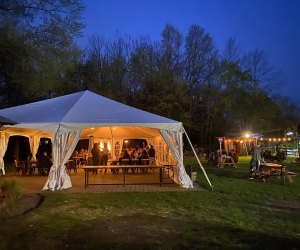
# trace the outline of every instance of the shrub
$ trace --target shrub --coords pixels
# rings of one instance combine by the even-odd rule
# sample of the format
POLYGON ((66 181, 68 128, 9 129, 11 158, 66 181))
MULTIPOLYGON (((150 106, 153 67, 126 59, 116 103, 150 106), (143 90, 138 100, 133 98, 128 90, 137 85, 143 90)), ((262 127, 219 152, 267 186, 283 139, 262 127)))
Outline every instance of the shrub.
POLYGON ((15 180, 5 180, 4 182, 0 184, 0 206, 3 206, 8 208, 12 208, 20 194, 20 184, 15 180))

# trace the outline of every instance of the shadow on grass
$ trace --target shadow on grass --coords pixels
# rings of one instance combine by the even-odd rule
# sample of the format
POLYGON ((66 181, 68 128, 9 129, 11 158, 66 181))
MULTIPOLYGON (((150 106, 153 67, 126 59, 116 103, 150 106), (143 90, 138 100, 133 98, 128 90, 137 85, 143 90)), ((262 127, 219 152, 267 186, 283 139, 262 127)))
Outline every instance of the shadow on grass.
POLYGON ((257 231, 246 230, 210 221, 199 221, 186 217, 175 217, 168 214, 165 216, 152 213, 144 213, 140 212, 125 216, 115 216, 107 219, 103 218, 97 218, 85 221, 80 219, 75 223, 66 224, 64 228, 58 227, 51 227, 47 224, 41 225, 29 225, 23 224, 19 226, 17 231, 13 226, 0 229, 0 249, 41 249, 45 250, 50 249, 299 249, 300 243, 300 238, 288 238, 281 235, 281 232, 274 232, 274 235, 270 235, 257 231))
MULTIPOLYGON (((57 243, 53 246, 58 249, 161 249, 299 249, 300 243, 300 239, 292 239, 250 231, 210 222, 204 221, 195 222, 187 218, 177 218, 168 216, 164 217, 153 214, 136 213, 128 216, 117 216, 107 220, 103 220, 97 219, 85 222, 84 225, 72 227, 67 230, 65 234, 62 234, 60 239, 53 239, 57 243)), ((28 247, 31 249, 37 249, 43 246, 43 249, 49 249, 40 237, 38 245, 35 245, 33 240, 28 247)), ((32 240, 34 238, 28 237, 32 240)))

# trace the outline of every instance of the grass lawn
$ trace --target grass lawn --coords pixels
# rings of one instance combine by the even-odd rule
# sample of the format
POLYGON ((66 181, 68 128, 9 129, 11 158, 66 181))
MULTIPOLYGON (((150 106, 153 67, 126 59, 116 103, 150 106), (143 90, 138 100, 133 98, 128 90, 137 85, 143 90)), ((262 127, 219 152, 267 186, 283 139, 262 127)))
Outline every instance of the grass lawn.
MULTIPOLYGON (((23 215, 0 221, 0 249, 127 249, 264 249, 300 249, 300 176, 294 177, 294 183, 283 185, 281 179, 271 179, 266 183, 259 180, 248 180, 248 167, 250 158, 242 157, 237 169, 229 168, 221 169, 206 167, 207 172, 214 187, 214 191, 192 192, 125 193, 78 194, 70 193, 44 193, 45 199, 40 207, 23 215)), ((198 167, 197 183, 209 188, 198 167)), ((292 167, 291 171, 300 173, 300 167, 292 167)), ((194 164, 195 160, 187 157, 185 161, 194 164)))

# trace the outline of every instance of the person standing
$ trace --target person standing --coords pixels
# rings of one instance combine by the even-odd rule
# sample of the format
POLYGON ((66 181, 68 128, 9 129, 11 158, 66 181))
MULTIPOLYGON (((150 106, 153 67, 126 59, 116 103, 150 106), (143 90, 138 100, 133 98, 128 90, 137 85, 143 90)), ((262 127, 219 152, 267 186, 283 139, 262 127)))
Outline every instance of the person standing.
POLYGON ((250 179, 253 179, 255 175, 254 171, 254 167, 256 171, 259 170, 261 159, 261 151, 259 143, 252 148, 252 156, 250 162, 249 175, 250 173, 250 179))
POLYGON ((149 165, 155 165, 155 148, 154 150, 153 145, 151 145, 149 151, 148 150, 149 161, 149 165))
MULTIPOLYGON (((92 156, 93 160, 93 165, 95 166, 99 166, 100 164, 100 152, 99 143, 94 143, 94 145, 91 151, 92 156)), ((97 170, 92 170, 94 171, 92 172, 97 174, 97 170)))

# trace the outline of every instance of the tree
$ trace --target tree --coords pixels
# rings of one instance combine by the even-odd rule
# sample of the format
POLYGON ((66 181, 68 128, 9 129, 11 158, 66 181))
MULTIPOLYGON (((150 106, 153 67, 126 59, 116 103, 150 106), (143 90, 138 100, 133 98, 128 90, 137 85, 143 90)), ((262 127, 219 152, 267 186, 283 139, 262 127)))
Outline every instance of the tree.
POLYGON ((201 140, 202 145, 206 144, 212 130, 211 122, 215 113, 213 110, 216 107, 211 102, 214 98, 214 96, 204 96, 204 93, 208 94, 212 94, 208 89, 213 89, 215 84, 217 84, 217 74, 218 64, 217 51, 214 46, 213 41, 209 34, 201 27, 197 25, 192 25, 189 30, 185 40, 183 78, 189 92, 190 97, 189 112, 190 120, 188 124, 188 130, 190 134, 192 130, 200 130, 199 132, 201 140))
POLYGON ((20 98, 14 103, 2 103, 2 105, 20 104, 21 103, 55 95, 59 90, 66 77, 67 73, 73 69, 80 56, 81 52, 74 43, 74 38, 80 35, 80 31, 83 26, 81 20, 81 16, 83 8, 79 0, 58 0, 54 1, 46 0, 39 0, 33 1, 25 0, 0 1, 0 28, 1 34, 0 38, 5 47, 1 48, 1 53, 8 53, 10 50, 10 55, 5 57, 5 61, 1 56, 1 65, 6 68, 10 68, 10 72, 1 70, 1 78, 2 96, 3 100, 12 95, 11 91, 17 87, 22 89, 20 98), (24 57, 21 62, 12 58, 18 58, 20 54, 24 57), (15 46, 19 46, 20 50, 13 50, 15 46), (25 66, 26 70, 20 70, 25 66))
POLYGON ((239 46, 237 42, 234 38, 230 37, 226 42, 224 52, 223 50, 222 60, 233 63, 234 64, 239 63, 241 59, 241 52, 239 46))
POLYGON ((276 82, 276 78, 277 74, 273 66, 270 64, 267 56, 263 50, 256 49, 254 50, 249 52, 245 54, 244 55, 242 59, 242 63, 241 63, 243 70, 249 71, 250 74, 252 78, 249 82, 249 86, 258 89, 261 87, 268 87, 276 82))
POLYGON ((180 75, 181 67, 181 58, 182 60, 181 54, 182 38, 182 34, 174 27, 169 24, 167 24, 161 34, 162 37, 160 51, 161 49, 160 69, 168 71, 177 76, 180 75))

